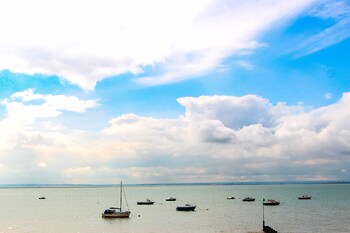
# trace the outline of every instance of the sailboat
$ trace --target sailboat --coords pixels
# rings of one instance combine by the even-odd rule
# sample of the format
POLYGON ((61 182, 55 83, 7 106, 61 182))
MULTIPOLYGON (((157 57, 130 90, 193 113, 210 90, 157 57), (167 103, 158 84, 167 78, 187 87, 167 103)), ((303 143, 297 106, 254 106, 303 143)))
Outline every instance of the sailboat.
POLYGON ((129 210, 125 211, 122 211, 122 189, 123 191, 122 185, 122 181, 120 184, 120 203, 119 207, 111 207, 107 209, 102 213, 102 217, 107 218, 129 218, 129 216, 131 212, 129 210))

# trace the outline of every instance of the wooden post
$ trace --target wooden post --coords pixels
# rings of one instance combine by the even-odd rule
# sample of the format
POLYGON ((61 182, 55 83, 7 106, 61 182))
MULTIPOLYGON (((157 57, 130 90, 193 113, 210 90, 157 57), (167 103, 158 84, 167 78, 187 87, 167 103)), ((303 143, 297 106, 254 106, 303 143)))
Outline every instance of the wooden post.
POLYGON ((263 230, 265 227, 264 214, 264 198, 263 201, 263 230))

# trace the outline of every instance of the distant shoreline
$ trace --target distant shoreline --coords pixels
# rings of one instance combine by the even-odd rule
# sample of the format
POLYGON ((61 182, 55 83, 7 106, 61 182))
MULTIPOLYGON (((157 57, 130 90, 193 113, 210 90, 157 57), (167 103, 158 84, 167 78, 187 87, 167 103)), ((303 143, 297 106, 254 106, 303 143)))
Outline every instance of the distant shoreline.
MULTIPOLYGON (((305 184, 350 184, 350 181, 272 181, 270 182, 204 182, 182 183, 156 183, 134 184, 124 184, 124 186, 138 187, 147 186, 198 186, 205 185, 205 186, 214 185, 212 186, 218 185, 222 186, 223 185, 282 185, 305 184)), ((88 188, 109 187, 113 187, 118 184, 0 184, 0 188, 88 188)))

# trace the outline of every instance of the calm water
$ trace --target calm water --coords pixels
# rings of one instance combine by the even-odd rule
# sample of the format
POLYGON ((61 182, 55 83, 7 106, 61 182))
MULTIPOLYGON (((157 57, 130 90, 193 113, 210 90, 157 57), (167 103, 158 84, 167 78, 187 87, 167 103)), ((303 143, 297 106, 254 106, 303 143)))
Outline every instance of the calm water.
POLYGON ((256 232, 262 232, 262 203, 259 199, 266 198, 280 200, 281 206, 265 206, 265 222, 280 232, 311 233, 350 232, 350 184, 315 184, 311 185, 238 185, 222 186, 218 185, 188 186, 150 186, 124 187, 132 214, 130 219, 101 219, 101 214, 106 207, 115 206, 119 199, 119 188, 106 187, 100 188, 4 188, 0 189, 0 232, 57 233, 67 232, 65 233, 134 232, 235 232, 239 233, 256 232), (195 212, 177 212, 175 209, 177 205, 181 205, 187 202, 198 205, 195 212), (145 200, 147 197, 156 202, 153 206, 137 206, 135 202, 145 200), (309 194, 314 198, 307 201, 296 200, 300 194, 309 194), (247 196, 258 198, 253 203, 242 202, 242 198, 247 196), (179 198, 176 202, 166 202, 165 197, 172 196, 179 198), (227 200, 227 196, 235 196, 236 200, 227 200), (46 196, 47 200, 38 200, 42 196, 46 196))

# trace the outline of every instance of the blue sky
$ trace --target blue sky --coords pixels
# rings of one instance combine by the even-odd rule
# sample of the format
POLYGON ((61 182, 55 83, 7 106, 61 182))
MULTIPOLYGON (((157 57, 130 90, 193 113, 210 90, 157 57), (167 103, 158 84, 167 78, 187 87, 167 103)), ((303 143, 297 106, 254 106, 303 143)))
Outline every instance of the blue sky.
POLYGON ((14 0, 0 5, 0 111, 0 184, 21 183, 115 183, 121 180, 127 183, 180 182, 318 180, 350 180, 350 126, 348 122, 350 115, 350 2, 345 0, 257 1, 155 1, 94 1, 70 1, 14 0))

